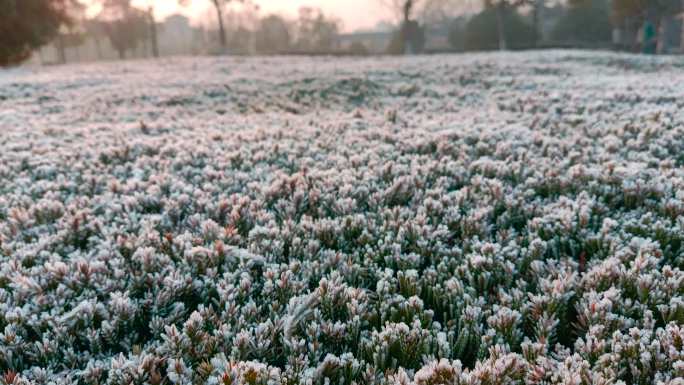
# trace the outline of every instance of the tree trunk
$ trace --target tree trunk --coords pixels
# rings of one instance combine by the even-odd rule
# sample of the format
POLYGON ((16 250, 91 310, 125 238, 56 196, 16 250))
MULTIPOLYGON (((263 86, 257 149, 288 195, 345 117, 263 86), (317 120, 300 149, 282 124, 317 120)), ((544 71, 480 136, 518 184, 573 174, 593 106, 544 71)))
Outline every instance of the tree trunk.
POLYGON ((220 0, 212 0, 215 7, 217 14, 219 29, 219 38, 221 47, 225 53, 227 46, 227 41, 223 18, 221 5, 220 0))
POLYGON ((157 27, 153 12, 153 8, 151 6, 148 10, 148 14, 150 25, 150 33, 152 50, 152 54, 154 58, 158 58, 159 56, 158 42, 157 27))
POLYGON ((498 31, 498 47, 501 52, 507 50, 507 44, 505 36, 504 24, 504 20, 505 4, 504 2, 500 0, 496 7, 497 33, 498 31))
POLYGON ((60 64, 66 64, 66 50, 65 46, 64 35, 60 33, 58 36, 57 41, 56 47, 58 52, 58 60, 60 64))
POLYGON ((657 54, 667 54, 668 47, 667 46, 667 28, 668 16, 662 15, 657 19, 656 30, 656 37, 657 41, 656 46, 657 46, 656 51, 657 54))
POLYGON ((538 45, 539 40, 541 36, 539 24, 539 12, 540 0, 534 0, 532 3, 532 15, 534 32, 533 41, 533 46, 535 49, 538 45))
POLYGON ((100 42, 99 38, 95 36, 94 38, 94 42, 95 42, 97 58, 98 60, 102 60, 103 58, 100 42))
POLYGON ((410 28, 411 12, 414 4, 413 0, 406 0, 404 4, 403 11, 403 23, 401 27, 402 50, 402 54, 406 55, 413 54, 412 39, 410 28))
POLYGON ((403 17, 404 23, 408 23, 410 19, 412 9, 414 4, 413 5, 413 0, 406 0, 404 4, 403 11, 403 17))

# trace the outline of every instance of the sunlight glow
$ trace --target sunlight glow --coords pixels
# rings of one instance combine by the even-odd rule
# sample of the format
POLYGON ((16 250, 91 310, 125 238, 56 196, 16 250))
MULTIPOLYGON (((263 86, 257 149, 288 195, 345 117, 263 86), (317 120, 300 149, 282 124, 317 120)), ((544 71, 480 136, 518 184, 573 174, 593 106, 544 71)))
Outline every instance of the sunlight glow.
MULTIPOLYGON (((320 8, 327 14, 334 15, 343 21, 343 31, 350 31, 362 28, 372 28, 378 21, 390 19, 390 15, 380 1, 376 0, 252 0, 253 3, 259 6, 261 15, 274 13, 293 18, 297 16, 297 12, 300 7, 307 6, 320 8)), ((195 23, 200 23, 208 17, 213 17, 211 0, 189 0, 187 7, 179 6, 177 0, 132 0, 134 5, 144 8, 154 6, 156 18, 162 19, 177 12, 191 17, 195 23)), ((100 9, 95 0, 83 0, 87 3, 91 3, 88 12, 89 17, 96 15, 100 9)))

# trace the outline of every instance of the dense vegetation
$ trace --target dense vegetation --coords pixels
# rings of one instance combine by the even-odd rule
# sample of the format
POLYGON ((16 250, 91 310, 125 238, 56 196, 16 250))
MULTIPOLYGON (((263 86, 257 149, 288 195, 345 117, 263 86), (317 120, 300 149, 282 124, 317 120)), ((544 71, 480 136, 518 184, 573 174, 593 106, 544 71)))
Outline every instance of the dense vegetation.
POLYGON ((553 29, 552 38, 555 41, 570 42, 581 42, 587 44, 603 44, 610 43, 612 39, 612 27, 610 21, 610 11, 608 2, 604 1, 594 1, 568 8, 553 29))
POLYGON ((321 59, 192 59, 130 65, 113 64, 52 68, 38 74, 16 70, 0 74, 0 278, 0 370, 7 384, 422 384, 675 384, 684 374, 684 262, 682 246, 684 221, 684 62, 674 58, 644 58, 611 54, 546 52, 529 55, 506 54, 373 60, 321 59))
MULTIPOLYGON (((499 48, 496 10, 492 8, 485 10, 474 16, 469 20, 465 31, 464 42, 466 50, 491 50, 499 48)), ((527 48, 534 47, 535 29, 514 9, 506 8, 503 15, 503 25, 507 46, 514 49, 527 48)))
POLYGON ((19 63, 29 57, 33 50, 50 42, 57 34, 60 27, 69 21, 67 10, 73 0, 0 0, 0 67, 8 66, 19 63))

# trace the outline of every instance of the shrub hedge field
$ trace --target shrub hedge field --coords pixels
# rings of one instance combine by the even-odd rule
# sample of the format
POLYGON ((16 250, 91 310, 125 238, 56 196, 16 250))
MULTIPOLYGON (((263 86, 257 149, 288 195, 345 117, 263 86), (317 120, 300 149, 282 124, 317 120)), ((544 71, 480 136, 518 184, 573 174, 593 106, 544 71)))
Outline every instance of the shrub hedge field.
POLYGON ((177 59, 0 71, 0 384, 371 384, 424 385, 449 384, 683 384, 684 365, 684 60, 574 51, 362 59, 327 58, 177 59))

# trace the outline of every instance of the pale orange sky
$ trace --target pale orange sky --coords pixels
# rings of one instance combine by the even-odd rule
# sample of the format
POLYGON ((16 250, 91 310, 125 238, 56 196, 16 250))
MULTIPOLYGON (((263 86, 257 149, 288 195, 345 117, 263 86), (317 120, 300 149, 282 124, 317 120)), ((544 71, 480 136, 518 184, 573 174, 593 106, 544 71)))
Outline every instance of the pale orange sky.
MULTIPOLYGON (((358 29, 374 27, 380 20, 388 20, 392 18, 391 12, 378 0, 252 0, 252 2, 260 7, 260 14, 264 15, 274 13, 293 18, 297 16, 297 10, 303 6, 319 7, 325 14, 333 14, 343 21, 343 30, 348 32, 358 29)), ((133 0, 133 5, 144 6, 154 3, 156 16, 160 19, 174 13, 182 13, 195 18, 208 14, 207 10, 211 7, 210 0, 189 0, 190 6, 180 7, 177 0, 133 0)))

